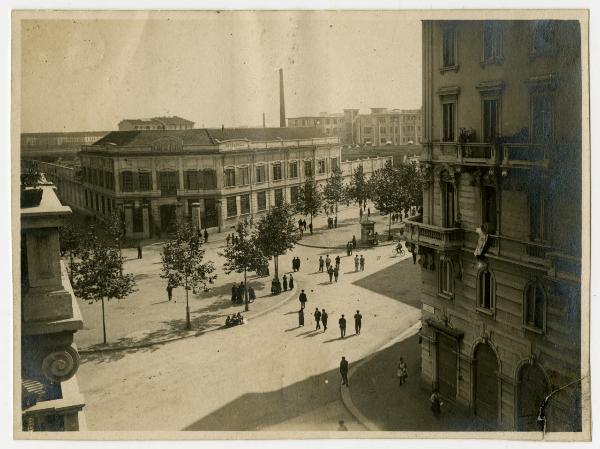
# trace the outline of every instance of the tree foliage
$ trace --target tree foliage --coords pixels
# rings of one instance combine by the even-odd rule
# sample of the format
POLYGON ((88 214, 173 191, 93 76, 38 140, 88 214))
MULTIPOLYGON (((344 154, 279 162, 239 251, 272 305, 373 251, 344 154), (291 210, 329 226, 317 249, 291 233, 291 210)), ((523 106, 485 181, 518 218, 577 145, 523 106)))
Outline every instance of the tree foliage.
POLYGON ((314 216, 318 215, 323 205, 323 197, 321 192, 313 178, 309 177, 305 181, 304 185, 299 188, 298 200, 295 206, 297 212, 304 215, 310 215, 311 223, 314 216))
POLYGON ((74 291, 77 296, 85 300, 102 302, 102 311, 104 342, 106 344, 106 329, 104 307, 104 300, 125 298, 136 288, 133 274, 122 274, 123 261, 118 249, 101 241, 92 228, 83 238, 77 252, 77 259, 72 262, 71 273, 74 291))
POLYGON ((285 254, 288 250, 292 249, 300 237, 294 222, 293 211, 288 204, 284 203, 273 208, 264 216, 259 220, 255 237, 255 243, 265 257, 274 259, 275 271, 275 278, 278 279, 278 256, 285 254))
POLYGON ((346 191, 345 187, 343 182, 342 173, 337 167, 333 172, 332 176, 329 177, 326 184, 323 189, 323 196, 324 200, 328 207, 333 207, 337 216, 338 204, 344 200, 346 191))
POLYGON ((78 231, 72 223, 71 223, 59 228, 60 251, 62 257, 68 256, 69 260, 69 270, 72 270, 74 258, 81 245, 84 240, 82 233, 78 231))
POLYGON ((162 270, 161 277, 165 279, 172 288, 183 287, 186 295, 186 328, 191 328, 189 309, 189 290, 208 289, 208 284, 213 282, 216 277, 213 273, 216 269, 212 261, 203 262, 204 252, 202 245, 202 239, 190 223, 177 223, 172 235, 164 244, 161 256, 162 270))
POLYGON ((354 171, 351 178, 349 187, 347 191, 350 199, 354 200, 361 206, 370 196, 370 187, 365 175, 362 165, 359 165, 354 171))
POLYGON ((255 234, 251 234, 249 226, 247 222, 242 222, 237 224, 236 232, 238 236, 231 244, 227 245, 225 249, 220 255, 224 257, 225 261, 223 267, 226 274, 235 272, 244 274, 245 297, 245 304, 246 310, 248 310, 247 279, 247 271, 260 271, 267 263, 267 259, 259 247, 257 241, 255 234))

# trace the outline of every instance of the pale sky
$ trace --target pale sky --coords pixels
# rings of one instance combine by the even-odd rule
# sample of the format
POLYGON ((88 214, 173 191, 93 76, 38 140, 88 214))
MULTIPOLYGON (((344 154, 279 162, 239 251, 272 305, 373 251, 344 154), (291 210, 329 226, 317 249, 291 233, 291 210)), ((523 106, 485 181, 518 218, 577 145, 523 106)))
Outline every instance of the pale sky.
POLYGON ((357 108, 366 113, 370 107, 417 108, 421 106, 421 21, 402 12, 274 12, 170 13, 161 17, 121 13, 118 19, 101 16, 96 20, 28 20, 22 22, 21 45, 21 127, 23 132, 113 130, 121 119, 171 115, 178 115, 196 122, 196 127, 239 126, 261 126, 263 110, 268 126, 279 126, 278 68, 284 68, 287 117, 317 114, 322 111, 341 112, 345 108, 357 108))

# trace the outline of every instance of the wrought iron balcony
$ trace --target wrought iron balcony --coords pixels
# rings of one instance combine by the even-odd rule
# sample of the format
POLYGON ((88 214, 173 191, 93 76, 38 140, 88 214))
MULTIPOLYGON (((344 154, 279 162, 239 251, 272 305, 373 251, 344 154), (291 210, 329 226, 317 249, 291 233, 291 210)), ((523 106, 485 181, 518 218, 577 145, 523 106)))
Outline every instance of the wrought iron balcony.
POLYGON ((445 251, 445 250, 460 249, 463 244, 463 230, 460 228, 447 228, 426 224, 420 223, 420 217, 415 217, 415 220, 406 220, 404 235, 408 241, 418 245, 445 251))
POLYGON ((547 168, 549 163, 549 145, 533 144, 517 144, 511 143, 509 144, 502 144, 502 150, 503 156, 501 166, 508 168, 527 168, 536 167, 547 168))

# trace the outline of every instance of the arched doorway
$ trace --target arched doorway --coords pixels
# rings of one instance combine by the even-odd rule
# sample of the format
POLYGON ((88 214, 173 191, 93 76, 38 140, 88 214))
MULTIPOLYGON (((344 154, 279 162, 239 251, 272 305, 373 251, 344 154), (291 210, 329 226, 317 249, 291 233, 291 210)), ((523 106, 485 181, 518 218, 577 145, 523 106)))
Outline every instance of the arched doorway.
POLYGON ((517 419, 516 426, 518 431, 535 431, 539 430, 536 419, 538 414, 540 405, 549 391, 549 386, 544 373, 540 367, 536 364, 527 363, 523 365, 519 371, 518 378, 517 405, 517 419))
POLYGON ((474 358, 474 412, 487 426, 496 427, 498 420, 498 380, 499 368, 497 358, 493 350, 488 344, 483 343, 478 345, 475 351, 474 358))

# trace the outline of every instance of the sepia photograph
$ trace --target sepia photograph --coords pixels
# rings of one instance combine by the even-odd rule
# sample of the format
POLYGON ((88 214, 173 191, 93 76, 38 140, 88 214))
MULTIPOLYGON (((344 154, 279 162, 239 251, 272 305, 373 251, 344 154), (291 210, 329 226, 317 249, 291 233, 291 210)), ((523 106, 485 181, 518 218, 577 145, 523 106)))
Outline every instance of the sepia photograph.
POLYGON ((13 439, 26 440, 237 439, 258 440, 378 438, 483 439, 582 442, 591 440, 590 315, 590 151, 588 10, 478 10, 84 10, 12 10, 11 68, 13 439))

